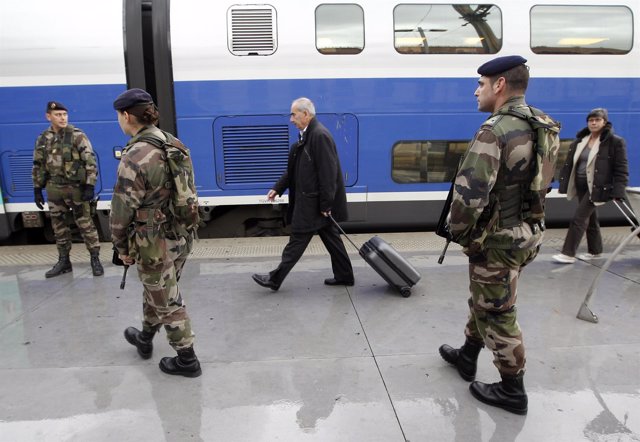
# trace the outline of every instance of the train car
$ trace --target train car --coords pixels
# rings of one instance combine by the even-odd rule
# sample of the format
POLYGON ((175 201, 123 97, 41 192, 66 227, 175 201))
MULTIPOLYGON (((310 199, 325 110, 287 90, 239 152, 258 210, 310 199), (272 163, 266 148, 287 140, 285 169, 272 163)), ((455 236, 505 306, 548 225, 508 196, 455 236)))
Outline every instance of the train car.
MULTIPOLYGON (((389 1, 334 3, 283 0, 249 3, 201 0, 126 0, 117 3, 98 0, 68 0, 60 4, 38 0, 2 3, 0 18, 0 163, 3 205, 0 209, 0 234, 6 235, 27 227, 46 228, 49 218, 35 207, 30 173, 34 140, 47 126, 43 111, 47 100, 61 101, 70 109, 70 122, 87 132, 99 159, 99 225, 103 238, 108 238, 108 212, 118 162, 113 153, 126 143, 110 103, 126 87, 141 87, 152 93, 161 111, 160 126, 180 137, 192 150, 199 196, 207 223, 204 236, 246 236, 282 233, 285 195, 273 205, 264 196, 286 167, 287 151, 298 135, 289 122, 290 101, 304 95, 315 102, 319 119, 332 131, 337 143, 347 187, 350 215, 346 229, 423 229, 435 225, 456 166, 471 137, 488 115, 479 113, 474 95, 478 66, 496 56, 518 54, 526 57, 532 74, 526 100, 563 123, 561 161, 590 108, 607 107, 616 132, 629 141, 630 185, 640 187, 639 154, 633 143, 640 138, 640 49, 638 1, 622 0, 613 5, 602 1, 498 0, 484 5, 442 1, 389 1)), ((550 221, 567 221, 573 208, 553 190, 547 212, 550 221)))

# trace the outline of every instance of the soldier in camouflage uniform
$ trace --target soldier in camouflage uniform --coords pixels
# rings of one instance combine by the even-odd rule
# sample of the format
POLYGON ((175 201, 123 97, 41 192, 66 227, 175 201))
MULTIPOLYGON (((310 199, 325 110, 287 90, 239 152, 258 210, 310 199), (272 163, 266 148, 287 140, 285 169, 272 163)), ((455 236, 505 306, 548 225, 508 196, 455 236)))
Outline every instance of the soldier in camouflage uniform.
POLYGON ((159 365, 161 370, 168 374, 196 377, 201 375, 201 368, 193 348, 194 334, 178 284, 183 267, 192 247, 193 238, 183 236, 178 233, 169 207, 172 189, 172 182, 164 150, 148 142, 138 140, 143 137, 161 137, 164 141, 164 134, 155 125, 160 116, 150 94, 140 89, 130 89, 119 96, 114 103, 120 126, 124 133, 132 137, 123 150, 111 206, 110 225, 114 248, 127 266, 137 262, 138 275, 143 285, 143 318, 141 331, 129 326, 124 333, 125 339, 137 348, 139 355, 145 359, 151 358, 153 349, 152 340, 159 328, 164 325, 169 343, 177 352, 177 356, 162 358, 159 365))
POLYGON ((79 129, 69 124, 67 108, 59 102, 52 101, 47 104, 46 117, 52 125, 38 137, 34 151, 32 174, 34 186, 34 196, 36 205, 40 210, 44 210, 44 197, 41 189, 46 188, 52 226, 56 240, 59 257, 58 262, 44 275, 48 278, 73 271, 69 256, 72 245, 72 235, 66 220, 67 213, 71 211, 89 252, 93 276, 102 276, 104 272, 99 259, 100 246, 97 230, 91 217, 91 202, 94 197, 94 189, 97 178, 97 170, 96 159, 89 138, 79 129))
POLYGON ((536 258, 542 238, 542 224, 532 221, 527 214, 529 187, 533 178, 532 162, 536 160, 533 145, 534 133, 527 120, 500 114, 510 107, 531 115, 524 97, 529 77, 525 59, 518 56, 498 57, 481 66, 477 71, 481 75, 476 93, 479 111, 492 112, 491 117, 483 123, 471 142, 462 160, 455 180, 449 227, 454 241, 463 246, 464 253, 469 256, 470 296, 469 301, 470 313, 464 333, 466 338, 464 345, 458 350, 444 344, 439 350, 442 357, 456 368, 463 379, 471 381, 470 392, 480 401, 519 414, 527 414, 528 401, 523 382, 525 367, 525 351, 516 310, 517 284, 522 268, 536 258), (489 384, 474 381, 478 354, 485 345, 494 353, 494 363, 502 378, 501 382, 489 384))

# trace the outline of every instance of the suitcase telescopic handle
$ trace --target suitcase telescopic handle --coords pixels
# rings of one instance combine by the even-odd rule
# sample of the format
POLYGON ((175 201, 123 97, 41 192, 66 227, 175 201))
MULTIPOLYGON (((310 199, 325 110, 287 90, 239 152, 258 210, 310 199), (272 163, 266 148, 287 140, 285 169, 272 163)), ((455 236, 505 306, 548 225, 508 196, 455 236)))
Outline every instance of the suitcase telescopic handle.
POLYGON ((345 237, 353 246, 355 249, 359 251, 360 250, 359 248, 349 237, 338 223, 333 217, 331 214, 328 214, 328 216, 331 220, 337 227, 339 230, 345 237))

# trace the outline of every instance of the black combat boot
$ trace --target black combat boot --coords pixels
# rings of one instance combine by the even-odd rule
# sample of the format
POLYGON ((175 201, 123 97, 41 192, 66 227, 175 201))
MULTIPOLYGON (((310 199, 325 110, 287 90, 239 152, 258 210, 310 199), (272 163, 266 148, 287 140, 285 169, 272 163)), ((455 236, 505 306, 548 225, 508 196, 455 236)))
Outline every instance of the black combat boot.
POLYGON ((528 397, 525 391, 523 381, 523 375, 514 376, 502 375, 502 381, 491 384, 487 384, 475 381, 470 384, 469 388, 472 395, 480 401, 489 405, 501 408, 512 413, 523 415, 527 414, 528 408, 528 397))
POLYGON ((160 369, 167 374, 176 375, 181 375, 187 377, 197 377, 201 375, 202 371, 198 360, 192 347, 181 349, 182 350, 177 350, 177 356, 173 357, 166 357, 162 358, 159 364, 160 369))
POLYGON ((52 269, 51 269, 45 273, 45 277, 49 278, 57 276, 61 274, 67 273, 72 271, 72 267, 69 256, 68 251, 67 254, 60 254, 58 262, 54 265, 52 269))
POLYGON ((155 331, 153 332, 141 331, 133 327, 128 327, 124 332, 124 336, 127 341, 128 342, 136 347, 139 355, 144 359, 148 359, 152 357, 153 347, 152 341, 155 335, 155 331))
POLYGON ((104 271, 99 259, 99 250, 94 250, 90 251, 90 262, 92 270, 93 276, 100 276, 104 274, 104 271))
POLYGON ((439 349, 439 353, 444 360, 456 367, 461 377, 467 381, 473 381, 475 378, 477 367, 477 361, 479 353, 484 346, 484 342, 472 340, 467 337, 464 344, 460 349, 455 349, 448 345, 442 345, 439 349))

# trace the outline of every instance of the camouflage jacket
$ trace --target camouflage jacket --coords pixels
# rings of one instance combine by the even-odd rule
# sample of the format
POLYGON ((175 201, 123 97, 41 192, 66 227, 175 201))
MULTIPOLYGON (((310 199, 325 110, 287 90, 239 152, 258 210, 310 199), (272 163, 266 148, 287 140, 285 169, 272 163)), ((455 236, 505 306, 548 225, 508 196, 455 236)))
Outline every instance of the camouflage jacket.
MULTIPOLYGON (((134 242, 130 242, 131 236, 136 234, 134 227, 138 225, 146 225, 150 231, 163 229, 162 224, 166 222, 172 186, 166 161, 166 155, 164 150, 146 142, 136 141, 143 136, 153 133, 164 139, 162 132, 156 126, 147 126, 129 140, 123 151, 117 173, 117 178, 111 203, 110 222, 113 244, 120 255, 131 255, 133 251, 129 250, 134 242)), ((151 232, 157 237, 160 232, 151 232)), ((145 235, 150 232, 141 232, 145 235)))
POLYGON ((38 137, 34 150, 32 174, 33 184, 35 188, 44 188, 49 180, 64 184, 69 183, 86 184, 95 186, 97 179, 97 168, 96 159, 90 141, 84 132, 69 124, 67 127, 56 133, 51 126, 38 137), (65 138, 69 139, 69 144, 65 144, 65 138))
POLYGON ((524 222, 514 227, 500 228, 500 218, 497 191, 506 186, 528 188, 533 176, 531 163, 534 159, 533 142, 534 134, 528 122, 520 118, 508 115, 497 115, 511 106, 528 111, 523 95, 511 98, 486 121, 482 125, 475 135, 462 159, 455 181, 451 209, 450 230, 454 241, 463 246, 465 254, 472 255, 486 248, 493 248, 519 250, 537 246, 541 239, 541 233, 537 227, 524 222))

